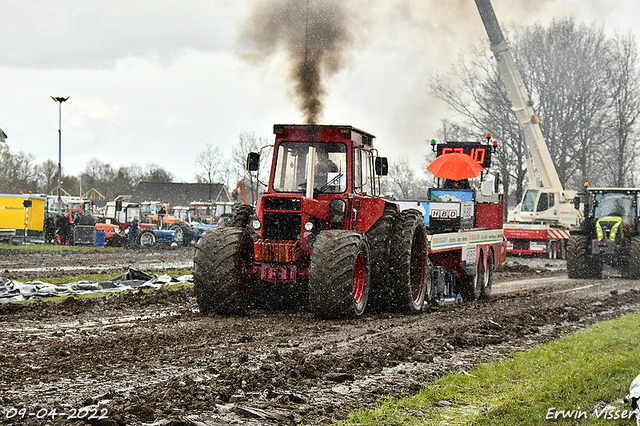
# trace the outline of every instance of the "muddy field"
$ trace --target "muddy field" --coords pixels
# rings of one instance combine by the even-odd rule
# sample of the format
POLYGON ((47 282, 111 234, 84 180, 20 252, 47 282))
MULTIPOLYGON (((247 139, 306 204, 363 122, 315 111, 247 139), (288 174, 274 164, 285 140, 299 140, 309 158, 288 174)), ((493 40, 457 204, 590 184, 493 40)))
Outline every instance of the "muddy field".
MULTIPOLYGON (((92 425, 213 425, 324 424, 344 418, 350 411, 375 405, 384 395, 409 395, 445 373, 467 371, 477 363, 500 359, 602 320, 615 317, 640 308, 640 282, 610 276, 598 281, 567 280, 561 261, 529 261, 511 260, 496 276, 494 295, 487 301, 428 308, 420 315, 377 314, 346 321, 318 321, 302 309, 277 312, 254 310, 248 316, 236 318, 204 317, 198 312, 192 290, 169 291, 161 290, 149 294, 135 293, 91 299, 68 299, 60 303, 0 304, 0 388, 1 424, 85 424, 73 415, 93 416, 92 425)), ((72 253, 60 254, 1 252, 0 270, 9 278, 29 278, 32 267, 59 275, 66 266, 93 272, 115 264, 155 272, 168 272, 174 265, 191 262, 192 250, 179 250, 72 253)))

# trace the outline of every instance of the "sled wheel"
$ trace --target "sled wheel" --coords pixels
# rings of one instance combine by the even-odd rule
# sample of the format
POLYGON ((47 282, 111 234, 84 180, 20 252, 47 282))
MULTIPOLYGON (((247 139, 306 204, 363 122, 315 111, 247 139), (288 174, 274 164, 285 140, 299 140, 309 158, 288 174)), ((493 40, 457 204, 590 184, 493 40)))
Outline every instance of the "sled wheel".
POLYGON ((142 245, 143 246, 150 246, 155 245, 157 241, 157 237, 155 233, 151 230, 147 229, 140 232, 139 233, 137 239, 138 244, 142 245))
POLYGON ((567 267, 568 277, 580 279, 587 278, 600 278, 602 271, 602 264, 595 259, 590 255, 588 250, 589 244, 588 238, 584 235, 571 235, 567 244, 567 267))
POLYGON ((359 316, 363 314, 368 301, 370 280, 370 250, 365 235, 357 232, 338 230, 327 230, 318 235, 310 260, 309 275, 309 303, 311 310, 317 318, 328 319, 359 316))
POLYGON ((487 257, 486 266, 484 269, 481 292, 479 298, 486 299, 490 297, 495 265, 493 250, 489 248, 487 257))
POLYGON ((481 296, 485 271, 483 259, 483 252, 478 249, 478 255, 475 275, 469 275, 465 273, 460 278, 460 284, 459 291, 464 301, 472 301, 477 299, 481 296))
POLYGON ((248 293, 251 280, 245 271, 253 256, 253 242, 249 231, 242 228, 216 228, 202 234, 196 246, 194 261, 194 287, 199 308, 203 314, 215 313, 223 315, 245 314, 249 307, 248 293))
POLYGON ((433 268, 429 268, 430 262, 428 258, 426 230, 423 214, 416 210, 404 210, 398 216, 393 231, 390 251, 389 284, 391 293, 388 301, 390 310, 408 313, 416 313, 421 311, 424 304, 427 288, 431 289, 431 282, 427 283, 427 277, 431 278, 433 268))

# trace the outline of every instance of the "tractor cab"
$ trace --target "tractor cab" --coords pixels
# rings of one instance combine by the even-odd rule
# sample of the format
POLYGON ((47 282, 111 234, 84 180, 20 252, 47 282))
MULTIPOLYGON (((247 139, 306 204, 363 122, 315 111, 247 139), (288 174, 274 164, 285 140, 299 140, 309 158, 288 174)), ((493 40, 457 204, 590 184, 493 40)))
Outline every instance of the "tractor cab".
POLYGON ((607 245, 621 247, 624 242, 625 235, 634 232, 634 227, 637 227, 637 201, 638 193, 627 191, 603 190, 592 190, 592 210, 593 218, 596 223, 596 237, 600 246, 607 245))
MULTIPOLYGON (((386 158, 378 157, 373 145, 374 136, 351 126, 305 125, 274 125, 275 139, 268 190, 258 201, 255 212, 257 219, 251 224, 260 240, 256 245, 256 259, 261 258, 261 253, 265 253, 264 260, 270 259, 271 253, 279 250, 290 254, 283 257, 310 256, 313 243, 321 231, 332 229, 366 232, 381 216, 386 202, 380 198, 380 176, 386 174, 388 169, 386 158)), ((247 160, 247 168, 251 171, 257 171, 259 158, 258 153, 250 153, 247 160)))
POLYGON ((588 188, 581 198, 585 206, 585 219, 579 230, 571 233, 583 233, 590 242, 592 255, 608 255, 612 258, 606 263, 618 264, 622 262, 626 264, 629 258, 629 247, 632 239, 640 234, 640 223, 638 211, 640 203, 640 189, 634 188, 588 188))

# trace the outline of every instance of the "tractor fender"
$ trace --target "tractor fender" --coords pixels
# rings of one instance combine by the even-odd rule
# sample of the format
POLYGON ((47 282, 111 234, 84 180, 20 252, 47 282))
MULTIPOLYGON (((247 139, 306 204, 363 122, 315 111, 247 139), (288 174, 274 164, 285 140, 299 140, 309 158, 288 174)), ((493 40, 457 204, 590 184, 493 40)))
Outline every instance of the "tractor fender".
POLYGON ((353 201, 352 207, 356 216, 355 231, 357 232, 366 233, 382 216, 385 210, 385 206, 388 204, 392 204, 381 198, 355 197, 353 201))

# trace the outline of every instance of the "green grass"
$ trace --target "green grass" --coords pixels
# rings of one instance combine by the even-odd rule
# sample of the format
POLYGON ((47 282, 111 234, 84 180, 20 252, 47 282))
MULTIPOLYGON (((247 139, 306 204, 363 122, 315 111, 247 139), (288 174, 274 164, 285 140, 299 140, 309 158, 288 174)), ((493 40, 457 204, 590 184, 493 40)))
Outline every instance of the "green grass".
POLYGON ((599 323, 586 329, 502 361, 479 365, 467 374, 453 374, 442 377, 414 396, 402 399, 387 399, 376 409, 353 412, 344 423, 351 425, 529 425, 568 424, 609 425, 635 424, 635 419, 614 419, 596 416, 596 408, 600 413, 606 404, 611 405, 621 414, 630 407, 622 401, 628 391, 630 383, 640 372, 640 313, 633 313, 615 320, 599 323), (562 411, 566 414, 573 410, 571 418, 563 418, 561 413, 557 419, 546 418, 562 411))

